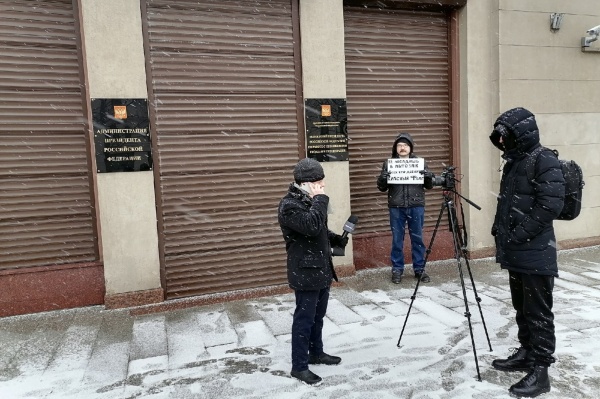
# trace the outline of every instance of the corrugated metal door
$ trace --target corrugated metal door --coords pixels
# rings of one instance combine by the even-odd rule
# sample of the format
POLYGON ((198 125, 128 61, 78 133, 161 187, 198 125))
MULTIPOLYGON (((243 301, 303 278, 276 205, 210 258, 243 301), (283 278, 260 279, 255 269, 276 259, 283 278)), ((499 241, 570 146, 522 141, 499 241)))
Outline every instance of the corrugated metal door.
POLYGON ((0 269, 83 262, 97 260, 97 252, 92 213, 86 144, 86 119, 84 115, 74 13, 71 1, 0 0, 0 256, 0 269))
MULTIPOLYGON (((451 165, 450 108, 449 81, 448 18, 446 14, 414 11, 396 11, 347 7, 344 10, 348 118, 350 161, 351 204, 353 212, 361 219, 360 232, 357 236, 389 231, 389 217, 387 209, 387 196, 376 189, 376 180, 384 160, 391 156, 392 144, 397 134, 404 131, 411 133, 416 142, 415 153, 425 158, 431 170, 438 175, 444 165, 451 165)), ((438 190, 427 192, 426 227, 435 225, 443 199, 438 190)))
POLYGON ((159 161, 163 251, 167 298, 174 298, 286 283, 285 248, 277 220, 277 205, 292 179, 291 172, 298 159, 298 126, 291 0, 234 1, 230 0, 194 1, 170 1, 148 0, 146 5, 153 97, 153 109, 159 161))

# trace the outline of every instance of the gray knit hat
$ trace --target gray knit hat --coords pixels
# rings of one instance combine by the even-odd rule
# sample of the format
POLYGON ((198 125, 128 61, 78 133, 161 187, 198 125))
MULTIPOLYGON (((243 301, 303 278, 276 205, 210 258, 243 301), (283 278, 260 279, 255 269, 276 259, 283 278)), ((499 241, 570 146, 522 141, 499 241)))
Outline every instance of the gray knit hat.
POLYGON ((304 158, 298 162, 294 168, 293 172, 294 178, 297 183, 310 182, 315 182, 324 179, 325 175, 322 167, 319 162, 313 159, 309 158, 304 158))

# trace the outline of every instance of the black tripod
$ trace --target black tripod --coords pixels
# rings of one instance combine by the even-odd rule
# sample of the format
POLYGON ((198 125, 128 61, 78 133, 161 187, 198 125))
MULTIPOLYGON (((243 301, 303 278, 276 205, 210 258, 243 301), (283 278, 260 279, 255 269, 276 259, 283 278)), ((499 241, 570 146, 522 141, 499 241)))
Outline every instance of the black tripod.
MULTIPOLYGON (((466 253, 466 229, 464 238, 460 234, 460 229, 456 215, 455 202, 453 198, 459 197, 464 199, 478 210, 482 208, 453 190, 446 189, 443 193, 444 199, 432 236, 429 246, 426 251, 425 260, 425 266, 433 244, 445 209, 447 210, 449 225, 453 239, 455 256, 460 277, 465 308, 464 316, 467 317, 477 372, 478 380, 481 381, 480 373, 474 339, 471 321, 470 319, 471 315, 468 304, 464 279, 463 275, 461 259, 464 259, 467 267, 473 290, 478 306, 490 351, 492 351, 492 348, 480 303, 482 299, 478 296, 473 277, 466 253)), ((413 305, 420 283, 420 279, 418 279, 415 289, 411 297, 411 301, 397 345, 399 347, 409 315, 413 305)))

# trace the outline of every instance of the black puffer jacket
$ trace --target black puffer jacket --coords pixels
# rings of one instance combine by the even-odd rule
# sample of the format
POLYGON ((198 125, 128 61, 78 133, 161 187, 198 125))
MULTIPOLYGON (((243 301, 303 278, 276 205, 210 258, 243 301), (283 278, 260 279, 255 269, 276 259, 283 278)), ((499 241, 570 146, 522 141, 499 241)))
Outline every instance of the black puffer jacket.
MULTIPOLYGON (((503 153, 506 163, 503 169, 495 219, 492 229, 496 242, 496 261, 505 269, 530 274, 558 276, 556 241, 552 221, 559 215, 564 203, 564 180, 558 159, 552 151, 544 150, 533 160, 530 155, 536 148, 540 147, 539 132, 534 115, 524 108, 515 108, 504 113, 497 120, 494 126, 503 125, 507 130, 506 134, 513 134, 516 147, 503 153), (532 181, 528 180, 527 167, 534 169, 532 181)), ((502 150, 505 150, 499 140, 501 135, 496 128, 490 137, 493 144, 502 150)))
MULTIPOLYGON (((425 177, 425 185, 411 184, 387 184, 388 163, 386 159, 382 166, 381 172, 377 179, 377 187, 382 192, 388 191, 388 207, 420 207, 425 206, 425 195, 424 188, 430 189, 433 187, 431 177, 425 177)), ((400 133, 396 138, 393 144, 392 151, 392 158, 399 158, 396 147, 400 139, 406 139, 410 144, 411 150, 409 158, 419 158, 411 152, 414 147, 414 142, 410 134, 406 133, 400 133)), ((425 170, 428 170, 426 163, 425 164, 425 170)))
POLYGON ((341 242, 341 236, 329 231, 327 227, 327 212, 329 197, 325 195, 315 195, 312 199, 292 183, 287 194, 280 202, 278 212, 278 220, 286 243, 287 257, 287 269, 289 286, 295 290, 318 290, 328 287, 333 279, 337 280, 331 256, 331 246, 343 246, 341 242))

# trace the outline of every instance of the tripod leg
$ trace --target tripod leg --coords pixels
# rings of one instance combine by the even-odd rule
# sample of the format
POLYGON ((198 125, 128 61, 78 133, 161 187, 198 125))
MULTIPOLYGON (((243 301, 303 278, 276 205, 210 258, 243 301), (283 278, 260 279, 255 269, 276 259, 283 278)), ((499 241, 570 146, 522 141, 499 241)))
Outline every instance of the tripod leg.
MULTIPOLYGON (((425 268, 435 238, 441 221, 444 209, 447 206, 444 202, 441 207, 437 221, 434 229, 432 235, 428 248, 427 247, 424 262, 424 268, 425 268)), ((411 300, 404 323, 397 343, 397 347, 400 347, 400 343, 407 323, 408 318, 410 314, 420 283, 420 279, 417 279, 417 283, 415 287, 414 291, 411 297, 411 300)))
MULTIPOLYGON (((462 255, 465 260, 466 265, 474 295, 476 300, 484 329, 490 352, 493 350, 491 344, 485 320, 482 310, 481 305, 481 299, 478 295, 473 276, 470 266, 466 249, 467 245, 466 240, 466 229, 464 236, 459 233, 460 231, 458 228, 458 220, 454 225, 457 226, 457 235, 460 241, 460 246, 462 255)), ((462 213, 462 206, 461 208, 461 214, 464 221, 464 213, 462 213)), ((455 212, 454 216, 456 220, 458 219, 455 212)))
POLYGON ((481 305, 481 299, 478 295, 471 270, 468 260, 465 255, 465 261, 471 282, 473 291, 479 310, 482 322, 486 336, 490 352, 491 351, 493 351, 490 340, 486 324, 482 310, 481 305))
POLYGON ((462 246, 459 234, 456 228, 457 222, 455 210, 452 201, 448 201, 448 214, 449 222, 452 233, 454 245, 455 255, 457 262, 463 295, 465 310, 464 316, 467 318, 472 345, 478 379, 478 381, 481 381, 481 377, 476 350, 471 320, 471 314, 469 309, 461 262, 462 246))

